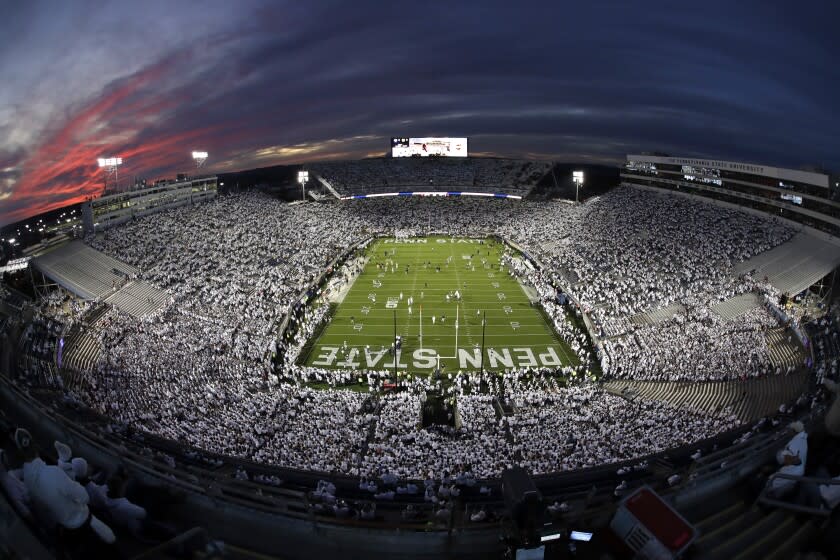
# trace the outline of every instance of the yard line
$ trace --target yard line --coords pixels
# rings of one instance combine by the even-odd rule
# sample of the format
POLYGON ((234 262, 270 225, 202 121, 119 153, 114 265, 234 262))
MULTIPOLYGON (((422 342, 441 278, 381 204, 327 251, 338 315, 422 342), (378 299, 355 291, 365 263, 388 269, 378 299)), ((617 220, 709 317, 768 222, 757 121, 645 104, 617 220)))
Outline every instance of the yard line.
MULTIPOLYGON (((514 346, 502 346, 498 345, 494 346, 487 345, 485 351, 494 350, 522 348, 558 348, 561 346, 557 344, 517 344, 514 346)), ((363 349, 367 346, 371 346, 374 351, 376 346, 381 346, 381 344, 348 344, 347 348, 356 348, 363 349)), ((341 346, 340 344, 317 343, 312 346, 315 347, 324 347, 335 348, 341 346)), ((442 348, 454 348, 454 342, 453 344, 447 345, 443 344, 438 346, 442 348)), ((473 346, 466 348, 462 346, 461 349, 467 350, 469 349, 478 348, 473 346)), ((433 349, 435 347, 424 345, 424 349, 433 349)))
POLYGON ((498 348, 533 348, 536 353, 552 347, 563 362, 574 362, 565 343, 532 305, 518 279, 508 274, 494 270, 494 278, 487 277, 488 269, 477 263, 488 251, 492 254, 485 259, 497 264, 501 250, 501 244, 490 241, 485 245, 462 245, 456 250, 451 243, 449 250, 439 248, 440 244, 428 246, 373 243, 367 250, 367 263, 348 292, 329 324, 325 326, 318 340, 312 342, 313 351, 307 361, 315 361, 314 353, 325 347, 341 347, 345 341, 353 348, 389 346, 393 336, 393 310, 385 306, 389 298, 396 298, 397 328, 404 338, 403 345, 406 352, 413 352, 419 343, 419 306, 423 305, 423 347, 448 355, 454 352, 454 318, 459 314, 459 346, 469 351, 476 347, 476 329, 481 327, 481 317, 475 317, 474 310, 483 311, 487 318, 487 346, 498 348), (404 269, 385 273, 376 268, 376 262, 401 264, 404 269), (445 303, 443 295, 456 289, 463 293, 460 302, 445 303), (474 271, 466 268, 464 254, 474 254, 477 249, 479 257, 473 259, 474 271), (407 315, 406 297, 414 297, 413 314, 407 315), (376 294, 376 304, 367 299, 369 292, 376 294), (440 318, 445 312, 450 320, 441 325, 440 318), (505 301, 501 302, 496 294, 506 293, 505 301), (434 326, 429 323, 433 314, 438 320, 434 326), (432 268, 423 269, 424 262, 432 262, 432 268), (415 268, 405 275, 406 264, 415 268), (363 306, 370 310, 367 314, 360 313, 363 306), (382 254, 383 249, 390 253, 386 260, 382 254), (441 272, 435 272, 433 266, 441 266, 441 272), (379 287, 373 287, 373 281, 381 282, 379 287), (514 332, 511 322, 519 324, 514 332), (462 288, 465 280, 468 284, 467 289, 462 288), (405 297, 398 301, 400 291, 405 297), (444 262, 450 256, 449 266, 444 262), (503 306, 511 309, 504 312, 503 306))

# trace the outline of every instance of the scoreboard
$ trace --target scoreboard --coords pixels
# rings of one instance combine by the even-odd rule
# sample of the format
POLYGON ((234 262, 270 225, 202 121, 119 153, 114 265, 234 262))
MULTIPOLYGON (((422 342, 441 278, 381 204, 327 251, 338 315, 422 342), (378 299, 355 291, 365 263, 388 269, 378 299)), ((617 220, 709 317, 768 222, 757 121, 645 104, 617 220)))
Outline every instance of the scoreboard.
POLYGON ((436 137, 412 138, 407 137, 391 138, 391 153, 392 157, 426 157, 431 156, 454 157, 468 157, 468 152, 467 146, 468 142, 467 138, 436 137))

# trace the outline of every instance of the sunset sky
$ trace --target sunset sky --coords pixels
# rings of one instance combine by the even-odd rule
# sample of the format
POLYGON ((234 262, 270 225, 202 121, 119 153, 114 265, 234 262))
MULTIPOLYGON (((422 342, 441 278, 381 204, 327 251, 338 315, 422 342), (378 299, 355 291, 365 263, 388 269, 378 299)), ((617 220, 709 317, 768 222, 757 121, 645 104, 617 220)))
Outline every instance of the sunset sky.
POLYGON ((510 2, 258 1, 236 0, 114 2, 81 0, 50 1, 2 2, 0 24, 0 225, 100 194, 104 180, 95 158, 116 155, 126 160, 119 173, 124 183, 134 175, 152 179, 191 170, 190 150, 208 150, 208 171, 222 172, 268 165, 385 154, 391 136, 468 136, 472 153, 576 162, 617 163, 628 152, 659 151, 795 167, 809 164, 840 171, 840 5, 836 0, 712 2, 510 2))

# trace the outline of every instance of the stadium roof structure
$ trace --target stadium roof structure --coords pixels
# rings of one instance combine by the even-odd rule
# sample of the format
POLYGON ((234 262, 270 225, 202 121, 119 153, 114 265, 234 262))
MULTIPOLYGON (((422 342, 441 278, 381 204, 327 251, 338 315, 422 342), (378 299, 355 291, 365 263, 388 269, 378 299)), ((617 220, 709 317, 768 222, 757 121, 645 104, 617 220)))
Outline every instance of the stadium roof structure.
POLYGON ((840 245, 801 231, 790 241, 758 255, 735 266, 735 270, 740 273, 753 271, 756 278, 767 278, 769 282, 781 292, 791 294, 797 294, 811 286, 840 265, 840 245))

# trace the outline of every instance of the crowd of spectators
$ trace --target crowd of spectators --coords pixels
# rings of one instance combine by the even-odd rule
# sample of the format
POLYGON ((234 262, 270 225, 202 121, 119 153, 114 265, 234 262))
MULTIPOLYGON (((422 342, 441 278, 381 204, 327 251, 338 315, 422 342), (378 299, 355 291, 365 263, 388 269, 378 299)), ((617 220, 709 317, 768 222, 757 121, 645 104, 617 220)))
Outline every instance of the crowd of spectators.
POLYGON ((778 326, 778 322, 762 307, 755 308, 732 320, 725 320, 707 308, 692 308, 666 321, 646 325, 630 327, 626 335, 605 341, 606 355, 612 361, 603 363, 614 377, 664 381, 729 380, 789 372, 771 363, 765 333, 770 328, 778 326))
POLYGON ((482 191, 491 190, 523 195, 550 171, 550 163, 533 161, 489 158, 419 158, 377 158, 355 161, 323 162, 307 166, 310 172, 323 178, 342 195, 366 194, 411 188, 415 190, 431 190, 461 188, 482 191))
POLYGON ((59 441, 54 442, 54 451, 46 449, 42 450, 26 429, 18 428, 14 433, 14 445, 0 449, 0 485, 17 513, 25 520, 37 525, 49 534, 55 536, 62 554, 86 552, 95 555, 115 556, 116 529, 139 538, 149 533, 150 526, 146 510, 125 496, 127 479, 122 472, 109 472, 97 469, 83 457, 75 456, 69 446, 59 441))
MULTIPOLYGON (((630 458, 707 436, 733 425, 731 417, 674 409, 659 403, 630 404, 587 383, 592 362, 599 361, 606 375, 643 379, 686 380, 728 379, 773 372, 763 333, 775 323, 767 311, 760 307, 730 322, 713 313, 711 306, 733 295, 762 290, 760 283, 733 274, 731 265, 785 241, 793 232, 773 221, 703 203, 621 187, 584 205, 463 199, 376 199, 335 204, 288 204, 258 193, 227 195, 207 204, 161 212, 87 239, 93 247, 139 268, 139 276, 169 293, 170 302, 156 313, 140 320, 113 309, 95 323, 101 358, 73 389, 81 401, 122 423, 212 452, 290 467, 371 477, 385 471, 398 476, 425 477, 431 472, 469 472, 478 477, 499 473, 506 465, 522 461, 537 473, 569 469, 630 458), (362 410, 367 393, 310 389, 306 384, 315 380, 333 387, 359 383, 356 373, 295 366, 295 357, 327 312, 325 305, 308 310, 291 339, 277 340, 277 329, 313 281, 333 259, 373 233, 424 234, 431 230, 466 236, 494 233, 517 242, 542 265, 534 269, 519 259, 508 259, 508 269, 534 288, 556 328, 576 353, 582 365, 554 371, 505 371, 477 380, 465 375, 450 380, 461 423, 457 429, 432 431, 418 428, 418 409, 429 380, 410 381, 408 390, 382 399, 378 413, 362 410), (652 325, 625 327, 618 337, 603 336, 603 350, 593 350, 585 333, 566 320, 567 308, 586 313, 602 332, 614 324, 629 325, 629 316, 677 302, 686 309, 670 320, 652 325), (497 421, 492 402, 497 397, 518 403, 514 415, 497 421), (551 385, 554 373, 584 383, 580 387, 551 385), (573 440, 551 441, 547 433, 573 434, 573 440), (288 358, 276 372, 274 356, 279 353, 288 358), (573 306, 562 305, 558 289, 573 306)), ((389 371, 362 372, 362 389, 380 389, 389 371)), ((361 268, 357 264, 343 269, 347 279, 361 268)))
POLYGON ((429 430, 420 427, 419 410, 427 385, 419 380, 407 391, 383 398, 373 440, 365 457, 363 471, 370 475, 385 472, 408 478, 437 480, 444 476, 470 475, 479 479, 497 476, 505 469, 519 464, 535 474, 566 471, 633 459, 709 437, 738 426, 737 418, 728 414, 711 414, 652 401, 631 401, 605 392, 592 382, 559 388, 554 377, 509 372, 500 377, 488 376, 482 380, 490 388, 484 393, 475 393, 482 381, 479 375, 456 379, 448 393, 454 397, 461 424, 455 428, 445 427, 429 430), (498 416, 493 404, 496 399, 504 399, 513 406, 514 414, 498 416))

